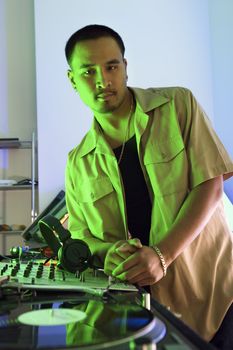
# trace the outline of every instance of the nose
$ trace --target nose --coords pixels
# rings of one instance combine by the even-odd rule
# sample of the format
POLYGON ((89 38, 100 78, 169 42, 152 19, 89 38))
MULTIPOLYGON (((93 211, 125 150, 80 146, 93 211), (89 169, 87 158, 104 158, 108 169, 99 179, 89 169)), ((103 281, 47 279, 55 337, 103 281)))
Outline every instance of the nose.
POLYGON ((103 89, 107 87, 111 86, 111 81, 109 79, 107 72, 105 72, 102 70, 100 70, 97 75, 96 78, 96 87, 99 89, 103 89))

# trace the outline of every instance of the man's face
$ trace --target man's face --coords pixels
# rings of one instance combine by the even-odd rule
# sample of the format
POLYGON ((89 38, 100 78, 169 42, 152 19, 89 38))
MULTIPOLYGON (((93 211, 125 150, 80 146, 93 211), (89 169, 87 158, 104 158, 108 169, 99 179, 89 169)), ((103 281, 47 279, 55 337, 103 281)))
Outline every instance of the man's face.
POLYGON ((73 86, 78 92, 83 102, 93 110, 93 112, 102 113, 106 113, 115 111, 119 108, 126 97, 127 88, 126 85, 127 76, 126 69, 127 62, 123 57, 117 42, 112 37, 101 37, 101 38, 82 41, 75 46, 70 63, 72 69, 68 72, 68 76, 73 86))

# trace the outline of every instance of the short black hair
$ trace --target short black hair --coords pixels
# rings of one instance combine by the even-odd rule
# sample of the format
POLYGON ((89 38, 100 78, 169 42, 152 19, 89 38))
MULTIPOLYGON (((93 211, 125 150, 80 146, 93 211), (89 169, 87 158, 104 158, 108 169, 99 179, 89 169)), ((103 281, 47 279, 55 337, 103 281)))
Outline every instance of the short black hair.
POLYGON ((70 64, 71 57, 75 46, 78 42, 86 40, 97 39, 101 37, 112 37, 117 43, 121 51, 123 58, 125 51, 125 47, 122 39, 118 33, 109 27, 103 25, 91 24, 93 25, 88 25, 78 30, 74 33, 71 36, 68 40, 65 47, 65 53, 67 61, 70 64))

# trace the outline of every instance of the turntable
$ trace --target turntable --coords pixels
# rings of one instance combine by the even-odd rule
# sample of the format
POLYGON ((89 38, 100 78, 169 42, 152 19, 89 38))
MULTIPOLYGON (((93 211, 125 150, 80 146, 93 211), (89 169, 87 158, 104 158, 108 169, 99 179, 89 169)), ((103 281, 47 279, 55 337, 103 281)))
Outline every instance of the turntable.
MULTIPOLYGON (((74 267, 72 262, 63 261, 67 268, 63 269, 59 267, 56 260, 47 262, 46 258, 34 254, 32 250, 24 253, 20 248, 18 256, 0 261, 0 350, 54 350, 58 349, 95 350, 105 349, 120 350, 147 350, 151 349, 166 350, 210 350, 215 348, 203 340, 180 320, 155 300, 150 298, 150 294, 134 285, 128 284, 106 276, 101 268, 95 265, 85 246, 76 240, 74 250, 74 256, 79 258, 74 267)), ((67 259, 73 256, 69 248, 67 236, 68 232, 62 228, 57 219, 62 223, 66 213, 64 195, 62 191, 50 205, 23 234, 29 246, 33 249, 47 246, 51 247, 53 252, 57 253, 61 246, 61 242, 57 237, 61 237, 63 249, 65 243, 68 254, 63 256, 67 259), (38 225, 42 218, 42 227, 38 225)))
POLYGON ((73 348, 82 350, 101 349, 132 349, 136 348, 136 340, 148 335, 154 344, 164 337, 165 331, 165 325, 148 310, 138 305, 134 305, 129 303, 120 305, 114 302, 108 303, 98 300, 80 300, 80 298, 74 298, 70 300, 53 302, 45 301, 41 302, 26 301, 20 303, 20 306, 15 304, 8 304, 9 309, 4 312, 4 307, 0 306, 0 349, 19 349, 23 350, 30 349, 71 349, 73 348))
POLYGON ((5 260, 0 262, 0 279, 2 279, 0 303, 0 350, 17 350, 38 349, 43 350, 58 349, 97 350, 101 349, 124 350, 128 349, 189 350, 195 350, 200 349, 209 350, 214 348, 200 338, 165 308, 154 300, 150 300, 150 296, 144 289, 140 290, 134 286, 111 280, 100 271, 86 270, 79 276, 61 270, 52 262, 48 265, 44 265, 42 273, 40 267, 41 261, 25 261, 5 260))

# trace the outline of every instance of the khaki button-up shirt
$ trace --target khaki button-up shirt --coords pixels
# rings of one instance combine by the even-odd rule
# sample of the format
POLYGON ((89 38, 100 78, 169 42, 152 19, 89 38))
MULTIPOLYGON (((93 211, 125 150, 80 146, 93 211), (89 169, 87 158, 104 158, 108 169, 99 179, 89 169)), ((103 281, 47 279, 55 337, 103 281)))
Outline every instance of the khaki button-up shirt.
MULTIPOLYGON (((198 185, 212 178, 222 175, 227 178, 233 174, 233 165, 223 146, 212 128, 208 119, 190 91, 184 88, 143 89, 131 88, 136 100, 134 124, 139 159, 149 191, 152 203, 151 227, 149 241, 151 245, 159 243, 166 235, 190 191, 198 185)), ((180 314, 183 320, 207 340, 214 335, 233 299, 233 273, 232 238, 220 203, 204 230, 194 241, 170 266, 166 277, 151 287, 152 295, 173 311, 180 314)), ((69 153, 66 172, 66 197, 69 216, 69 228, 73 238, 83 239, 89 246, 93 254, 97 254, 101 243, 110 242, 128 238, 127 220, 123 184, 115 155, 105 140, 95 118, 92 127, 79 145, 69 153)))

